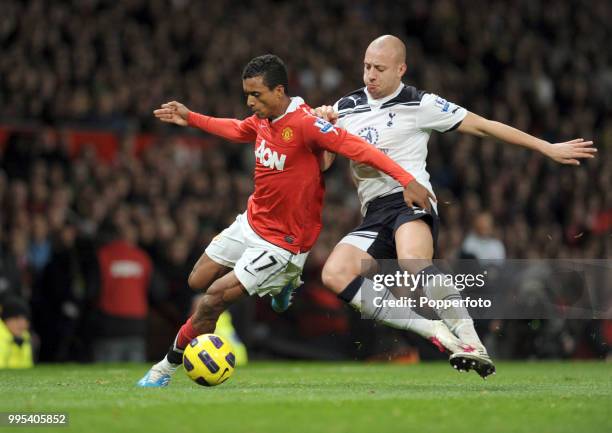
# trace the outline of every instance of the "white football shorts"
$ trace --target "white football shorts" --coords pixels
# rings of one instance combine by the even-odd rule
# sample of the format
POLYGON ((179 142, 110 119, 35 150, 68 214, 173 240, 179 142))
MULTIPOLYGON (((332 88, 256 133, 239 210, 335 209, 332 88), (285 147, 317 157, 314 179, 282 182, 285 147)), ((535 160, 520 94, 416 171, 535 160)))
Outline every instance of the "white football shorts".
POLYGON ((261 238, 249 225, 246 212, 237 216, 235 221, 212 240, 205 252, 212 260, 224 266, 233 268, 236 276, 250 295, 256 294, 262 297, 269 294, 273 296, 279 293, 287 283, 293 282, 297 287, 300 283, 300 278, 308 253, 294 254, 261 238))

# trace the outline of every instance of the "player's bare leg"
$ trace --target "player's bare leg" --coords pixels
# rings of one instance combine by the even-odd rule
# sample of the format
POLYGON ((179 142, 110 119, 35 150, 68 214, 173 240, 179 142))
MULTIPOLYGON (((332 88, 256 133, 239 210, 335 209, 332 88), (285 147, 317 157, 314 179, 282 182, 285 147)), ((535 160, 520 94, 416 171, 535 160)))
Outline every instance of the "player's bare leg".
MULTIPOLYGON (((398 318, 392 318, 391 309, 385 306, 377 308, 368 302, 362 303, 362 290, 372 290, 372 281, 364 277, 375 271, 377 266, 372 256, 353 245, 346 243, 340 243, 334 249, 325 264, 322 273, 322 282, 340 298, 359 311, 365 316, 397 329, 409 330, 418 334, 429 340, 441 350, 447 350, 452 353, 462 350, 460 342, 441 321, 427 319, 410 309, 406 308, 406 317, 398 318)), ((384 294, 389 298, 394 298, 391 292, 384 294)))
POLYGON ((239 298, 247 294, 244 288, 230 268, 218 264, 203 254, 196 264, 189 278, 189 283, 192 288, 206 291, 199 301, 194 313, 180 329, 168 353, 163 360, 153 366, 137 384, 143 387, 158 387, 167 386, 172 375, 180 365, 182 361, 182 354, 189 341, 199 335, 205 333, 213 332, 218 318, 225 309, 239 298))
MULTIPOLYGON (((475 330, 473 321, 465 307, 451 307, 444 309, 439 309, 435 312, 464 344, 464 350, 452 354, 450 358, 451 365, 459 370, 468 370, 472 368, 484 378, 495 372, 495 367, 475 330)), ((397 230, 395 236, 398 259, 402 268, 410 273, 441 274, 443 273, 432 264, 433 254, 433 239, 430 228, 424 220, 414 220, 401 225, 397 230)), ((462 299, 456 288, 442 284, 438 285, 434 284, 425 284, 423 289, 427 297, 431 299, 462 299)))
POLYGON ((215 328, 217 321, 222 312, 226 310, 231 305, 241 298, 249 295, 233 271, 215 281, 209 288, 199 302, 194 313, 191 318, 192 326, 197 335, 213 332, 215 328))
MULTIPOLYGON (((206 293, 212 284, 231 271, 232 269, 222 265, 214 261, 204 252, 194 266, 188 278, 188 284, 192 290, 206 293)), ((181 362, 184 347, 177 346, 180 333, 180 330, 175 339, 170 347, 167 356, 161 361, 160 365, 172 373, 181 362)), ((199 298, 197 306, 201 304, 203 298, 199 298)), ((184 324, 182 330, 187 324, 189 320, 184 324)), ((194 310, 197 312, 197 308, 194 310)))
POLYGON ((205 253, 203 253, 194 266, 188 278, 188 283, 191 289, 204 292, 216 280, 220 278, 232 270, 231 268, 222 265, 214 261, 205 253))

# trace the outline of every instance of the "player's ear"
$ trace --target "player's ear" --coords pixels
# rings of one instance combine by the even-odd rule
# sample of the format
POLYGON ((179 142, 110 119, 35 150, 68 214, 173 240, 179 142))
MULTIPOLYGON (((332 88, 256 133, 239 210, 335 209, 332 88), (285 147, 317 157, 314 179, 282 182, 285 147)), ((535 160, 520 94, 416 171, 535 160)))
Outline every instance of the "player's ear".
POLYGON ((274 92, 276 96, 281 97, 282 97, 286 94, 286 90, 284 86, 281 83, 274 88, 274 92))
POLYGON ((399 67, 398 72, 401 78, 406 73, 407 69, 407 65, 405 63, 401 63, 399 67))

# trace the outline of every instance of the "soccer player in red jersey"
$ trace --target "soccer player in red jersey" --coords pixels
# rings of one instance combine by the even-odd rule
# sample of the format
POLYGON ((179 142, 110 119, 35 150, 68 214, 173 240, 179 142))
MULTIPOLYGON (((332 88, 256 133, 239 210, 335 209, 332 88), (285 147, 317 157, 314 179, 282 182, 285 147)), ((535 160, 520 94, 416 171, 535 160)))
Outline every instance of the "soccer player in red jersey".
POLYGON ((243 73, 243 88, 247 98, 247 104, 254 114, 244 120, 214 118, 192 112, 179 102, 168 102, 153 113, 163 122, 194 127, 235 142, 254 142, 256 161, 254 173, 254 191, 249 199, 247 211, 237 217, 235 222, 212 241, 196 264, 189 278, 190 287, 205 292, 194 313, 180 329, 166 357, 151 368, 137 385, 148 387, 167 386, 172 374, 181 363, 184 348, 196 336, 214 331, 218 316, 231 304, 246 295, 279 295, 286 286, 289 292, 300 283, 300 277, 306 258, 320 232, 324 184, 321 169, 325 151, 341 154, 355 161, 369 165, 389 175, 402 185, 404 199, 408 205, 424 206, 433 195, 392 160, 360 138, 334 126, 330 123, 314 116, 302 98, 287 96, 288 81, 286 67, 276 55, 263 55, 250 61, 243 73))

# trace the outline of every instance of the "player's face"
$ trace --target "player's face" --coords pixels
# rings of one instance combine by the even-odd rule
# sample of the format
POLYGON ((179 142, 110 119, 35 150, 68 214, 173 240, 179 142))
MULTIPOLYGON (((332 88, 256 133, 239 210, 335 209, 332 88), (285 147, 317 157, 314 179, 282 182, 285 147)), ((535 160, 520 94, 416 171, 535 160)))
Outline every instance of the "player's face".
POLYGON ((280 116, 282 112, 280 114, 284 93, 283 86, 278 85, 275 89, 271 89, 265 84, 262 76, 248 78, 243 80, 243 90, 247 98, 247 105, 258 118, 272 118, 280 116))
POLYGON ((364 82, 370 95, 376 99, 384 98, 394 92, 400 84, 402 77, 406 70, 406 65, 402 62, 398 61, 393 51, 388 49, 379 49, 370 47, 366 52, 364 60, 364 82))

